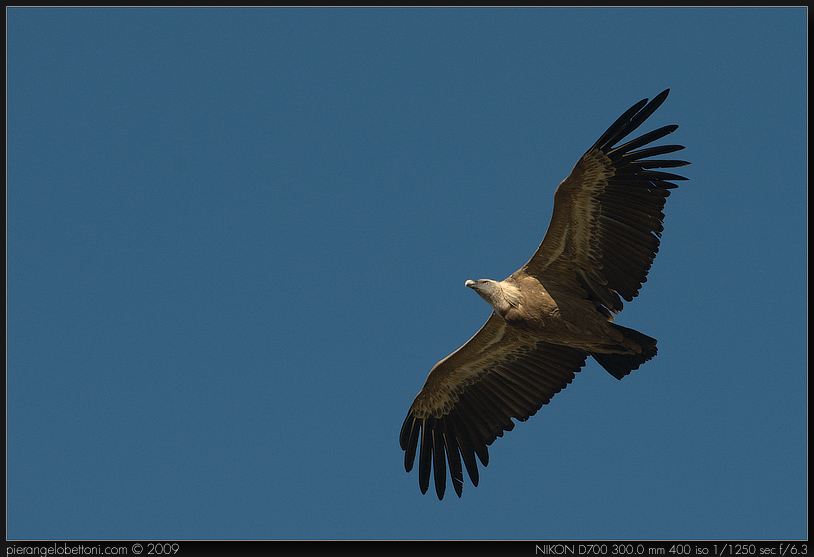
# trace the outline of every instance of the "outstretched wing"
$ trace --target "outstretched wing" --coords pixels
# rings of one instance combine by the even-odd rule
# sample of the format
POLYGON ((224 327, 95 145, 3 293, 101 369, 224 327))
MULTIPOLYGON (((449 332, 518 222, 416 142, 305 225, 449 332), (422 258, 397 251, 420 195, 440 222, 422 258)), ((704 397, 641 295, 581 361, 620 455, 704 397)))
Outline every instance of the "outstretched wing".
POLYGON ((429 487, 430 472, 433 467, 437 496, 442 500, 446 484, 446 465, 448 461, 455 492, 461 497, 463 484, 463 463, 473 484, 478 485, 478 472, 475 454, 485 467, 488 463, 488 445, 514 427, 513 418, 524 422, 554 395, 568 385, 585 362, 587 354, 582 350, 535 341, 508 327, 502 317, 493 312, 485 325, 463 346, 434 367, 412 405, 401 429, 400 444, 405 453, 405 469, 410 472, 419 451, 419 485, 423 494, 429 487))
POLYGON ((620 296, 629 302, 637 295, 646 278, 658 249, 663 225, 663 208, 671 189, 677 187, 671 180, 683 180, 687 178, 655 169, 683 166, 690 163, 679 160, 653 160, 648 158, 674 152, 684 148, 678 144, 641 148, 675 131, 678 125, 664 126, 619 146, 615 145, 641 125, 662 103, 670 92, 668 88, 648 104, 647 99, 640 101, 621 116, 579 160, 571 173, 556 189, 552 219, 541 245, 523 270, 541 280, 545 278, 570 286, 581 286, 591 298, 617 314, 623 306, 620 296))

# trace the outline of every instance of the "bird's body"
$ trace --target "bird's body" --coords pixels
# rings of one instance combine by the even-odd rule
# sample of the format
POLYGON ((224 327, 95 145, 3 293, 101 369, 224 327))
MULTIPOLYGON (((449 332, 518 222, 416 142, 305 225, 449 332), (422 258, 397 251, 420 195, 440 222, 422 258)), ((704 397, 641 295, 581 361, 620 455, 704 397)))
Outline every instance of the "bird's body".
POLYGON ((620 117, 580 159, 567 179, 556 190, 552 219, 542 243, 529 261, 503 282, 485 279, 466 281, 494 310, 487 322, 466 344, 435 365, 414 401, 402 427, 400 441, 408 473, 419 453, 419 484, 423 493, 428 489, 431 468, 434 473, 437 496, 443 498, 448 463, 457 495, 462 493, 464 466, 475 486, 479 482, 475 455, 485 467, 488 462, 487 446, 514 426, 512 419, 524 421, 571 381, 590 355, 618 380, 656 355, 656 339, 612 322, 616 313, 639 292, 658 249, 665 202, 674 181, 684 177, 651 169, 682 166, 684 161, 642 159, 682 149, 674 144, 635 150, 672 132, 678 126, 665 126, 620 146, 615 144, 638 127, 666 99, 667 90, 648 103, 642 100, 620 117))
POLYGON ((467 281, 466 285, 472 288, 492 306, 497 314, 512 328, 527 333, 531 339, 583 349, 588 352, 609 353, 640 353, 642 348, 634 342, 627 340, 612 323, 613 317, 602 312, 596 304, 568 288, 551 281, 544 283, 537 277, 519 271, 503 281, 467 281), (488 289, 486 296, 481 292, 488 289))

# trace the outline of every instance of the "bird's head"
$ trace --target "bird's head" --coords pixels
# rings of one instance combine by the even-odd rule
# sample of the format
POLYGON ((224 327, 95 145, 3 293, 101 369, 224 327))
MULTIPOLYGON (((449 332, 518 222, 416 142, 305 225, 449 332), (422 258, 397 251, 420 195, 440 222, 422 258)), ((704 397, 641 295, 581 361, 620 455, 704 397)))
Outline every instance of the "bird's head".
POLYGON ((480 279, 478 280, 468 280, 465 282, 465 286, 471 288, 475 291, 482 297, 487 300, 497 292, 499 291, 499 286, 497 282, 489 279, 480 279))
POLYGON ((515 287, 502 282, 486 279, 480 279, 476 281, 472 280, 466 280, 465 286, 471 288, 476 292, 496 310, 502 315, 512 307, 517 305, 519 301, 519 290, 515 287))

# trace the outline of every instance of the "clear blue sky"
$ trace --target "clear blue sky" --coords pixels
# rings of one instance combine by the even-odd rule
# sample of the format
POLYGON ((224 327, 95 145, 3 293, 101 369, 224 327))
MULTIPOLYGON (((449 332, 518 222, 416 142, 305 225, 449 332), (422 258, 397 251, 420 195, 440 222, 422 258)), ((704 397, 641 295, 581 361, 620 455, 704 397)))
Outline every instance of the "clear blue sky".
POLYGON ((795 9, 13 9, 7 11, 7 533, 10 538, 137 539, 676 539, 807 538, 807 10, 795 9), (619 383, 592 361, 549 405, 494 443, 478 488, 465 484, 463 498, 420 495, 416 472, 406 474, 397 438, 403 419, 432 365, 465 342, 487 318, 491 309, 463 283, 467 279, 504 278, 521 266, 537 247, 548 225, 555 187, 612 121, 634 103, 670 87, 673 92, 642 130, 676 122, 688 179, 669 197, 661 251, 641 293, 616 320, 659 339, 659 356, 619 383))

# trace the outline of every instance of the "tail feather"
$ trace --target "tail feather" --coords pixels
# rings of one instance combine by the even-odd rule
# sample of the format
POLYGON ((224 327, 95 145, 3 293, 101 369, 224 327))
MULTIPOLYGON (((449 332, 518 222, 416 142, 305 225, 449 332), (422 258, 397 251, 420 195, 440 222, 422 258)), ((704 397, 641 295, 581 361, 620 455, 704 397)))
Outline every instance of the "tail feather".
POLYGON ((640 365, 651 359, 656 355, 657 351, 656 345, 657 341, 653 338, 631 329, 614 324, 610 324, 622 333, 628 339, 632 340, 641 346, 642 352, 635 354, 619 354, 591 353, 595 360, 612 375, 620 380, 634 370, 639 368, 640 365))

